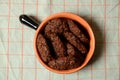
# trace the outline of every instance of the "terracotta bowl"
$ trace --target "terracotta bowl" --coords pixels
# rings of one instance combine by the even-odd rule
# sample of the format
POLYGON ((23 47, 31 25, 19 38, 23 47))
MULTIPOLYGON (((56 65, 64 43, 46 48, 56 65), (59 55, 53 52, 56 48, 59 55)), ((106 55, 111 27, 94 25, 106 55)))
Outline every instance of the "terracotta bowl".
POLYGON ((53 72, 65 74, 72 73, 77 71, 81 69, 86 66, 86 65, 90 60, 94 52, 95 46, 95 40, 93 32, 91 28, 87 22, 79 16, 77 16, 77 15, 72 13, 62 12, 63 13, 59 13, 51 15, 44 20, 39 26, 36 32, 34 40, 34 46, 35 52, 39 61, 44 67, 53 72), (37 49, 36 43, 37 37, 40 31, 41 32, 42 31, 48 21, 52 19, 56 19, 54 18, 67 18, 75 21, 82 25, 86 30, 87 31, 90 38, 90 44, 89 42, 90 48, 85 59, 85 60, 82 65, 76 68, 68 70, 57 70, 49 67, 49 66, 44 63, 39 55, 39 53, 37 49))
POLYGON ((21 23, 22 23, 36 30, 37 30, 35 34, 34 42, 34 46, 35 52, 37 56, 37 57, 41 64, 49 70, 53 72, 64 74, 71 73, 75 72, 81 69, 86 66, 87 62, 88 63, 92 56, 95 48, 95 40, 94 35, 92 31, 92 30, 87 22, 79 16, 76 15, 71 13, 63 12, 61 13, 54 14, 46 18, 40 25, 38 24, 27 16, 25 15, 21 15, 19 18, 21 23), (85 30, 86 28, 86 32, 87 31, 90 38, 90 40, 89 47, 90 47, 85 59, 83 63, 83 64, 76 68, 67 70, 58 70, 51 68, 43 62, 40 56, 39 57, 39 52, 38 52, 36 44, 37 44, 36 42, 38 34, 40 33, 38 32, 41 32, 49 20, 54 19, 56 18, 67 18, 77 22, 82 25, 85 30))

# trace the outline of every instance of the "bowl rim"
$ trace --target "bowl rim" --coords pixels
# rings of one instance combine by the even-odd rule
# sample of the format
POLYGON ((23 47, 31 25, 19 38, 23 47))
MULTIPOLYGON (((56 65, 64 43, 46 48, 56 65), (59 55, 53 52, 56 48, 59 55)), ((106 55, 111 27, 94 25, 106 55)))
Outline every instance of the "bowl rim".
POLYGON ((75 72, 81 69, 87 65, 87 64, 91 58, 94 52, 95 46, 95 38, 92 30, 88 23, 82 18, 79 16, 75 14, 67 12, 61 12, 59 13, 53 14, 49 16, 43 21, 42 22, 39 26, 35 34, 34 41, 34 49, 37 57, 39 61, 44 67, 53 72, 63 74, 67 74, 75 72), (85 60, 82 65, 76 68, 67 70, 58 70, 51 68, 43 62, 40 56, 39 55, 38 50, 37 52, 36 41, 37 37, 39 33, 45 26, 48 21, 52 19, 56 19, 54 18, 68 18, 78 22, 79 23, 85 28, 88 33, 88 34, 90 37, 90 47, 89 52, 88 52, 86 57, 85 60))

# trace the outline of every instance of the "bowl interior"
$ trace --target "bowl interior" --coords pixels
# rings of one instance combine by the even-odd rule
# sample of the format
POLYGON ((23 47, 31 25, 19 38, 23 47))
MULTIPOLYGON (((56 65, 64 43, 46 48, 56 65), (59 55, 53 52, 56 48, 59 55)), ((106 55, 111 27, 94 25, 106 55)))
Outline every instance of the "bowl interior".
POLYGON ((46 18, 39 26, 36 32, 34 40, 34 46, 35 52, 37 56, 37 57, 41 64, 49 70, 53 72, 60 73, 64 74, 65 72, 65 74, 75 72, 81 69, 88 63, 92 56, 94 52, 95 44, 95 40, 94 35, 92 31, 92 30, 87 22, 79 16, 76 15, 71 13, 61 12, 63 13, 60 13, 54 14, 46 18), (86 32, 87 31, 90 38, 90 40, 89 47, 90 47, 86 57, 85 60, 82 65, 76 68, 68 70, 56 70, 51 68, 44 63, 39 55, 38 50, 37 52, 36 41, 37 37, 39 33, 40 32, 41 32, 49 20, 54 19, 56 18, 66 18, 71 19, 77 22, 83 26, 84 28, 85 30, 86 28, 86 32))

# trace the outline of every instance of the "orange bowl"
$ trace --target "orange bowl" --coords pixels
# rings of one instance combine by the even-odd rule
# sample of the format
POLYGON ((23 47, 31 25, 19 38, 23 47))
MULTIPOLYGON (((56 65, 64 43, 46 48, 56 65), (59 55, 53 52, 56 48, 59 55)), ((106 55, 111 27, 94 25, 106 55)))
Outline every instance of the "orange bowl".
POLYGON ((44 67, 53 72, 64 74, 72 73, 77 71, 81 69, 86 66, 86 65, 89 61, 91 58, 94 52, 95 46, 95 40, 93 32, 91 28, 87 22, 79 16, 76 15, 76 14, 65 12, 60 12, 62 13, 58 13, 51 15, 44 20, 39 26, 36 32, 34 40, 34 46, 35 52, 39 61, 44 67), (56 18, 67 18, 75 21, 82 25, 86 30, 87 31, 90 38, 90 42, 89 45, 90 47, 85 59, 82 65, 76 68, 67 70, 58 70, 51 68, 43 62, 40 56, 39 57, 39 52, 37 50, 36 42, 38 34, 40 33, 38 32, 41 32, 49 20, 54 19, 56 18))

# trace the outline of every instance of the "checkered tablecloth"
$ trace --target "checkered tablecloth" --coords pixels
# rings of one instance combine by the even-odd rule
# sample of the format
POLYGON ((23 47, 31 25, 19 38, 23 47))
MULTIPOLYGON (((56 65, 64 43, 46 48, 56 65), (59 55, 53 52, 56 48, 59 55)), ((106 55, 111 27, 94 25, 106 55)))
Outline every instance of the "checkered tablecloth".
POLYGON ((0 0, 0 80, 120 80, 120 0, 0 0), (35 17, 40 21, 44 20, 46 17, 50 15, 59 12, 71 12, 77 14, 85 19, 91 26, 95 35, 96 41, 96 48, 93 56, 91 60, 86 67, 79 71, 71 74, 57 74, 47 70, 39 63, 37 57, 36 59, 35 53, 33 47, 33 42, 35 31, 35 30, 29 28, 23 25, 19 22, 19 16, 20 14, 24 14, 31 15, 35 17))

